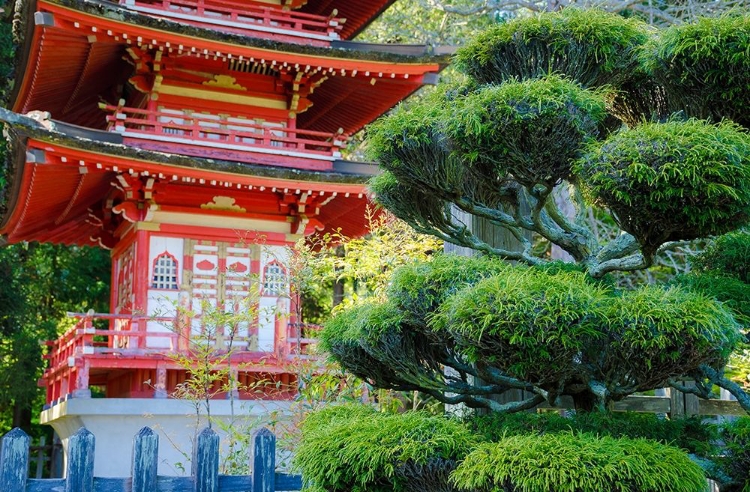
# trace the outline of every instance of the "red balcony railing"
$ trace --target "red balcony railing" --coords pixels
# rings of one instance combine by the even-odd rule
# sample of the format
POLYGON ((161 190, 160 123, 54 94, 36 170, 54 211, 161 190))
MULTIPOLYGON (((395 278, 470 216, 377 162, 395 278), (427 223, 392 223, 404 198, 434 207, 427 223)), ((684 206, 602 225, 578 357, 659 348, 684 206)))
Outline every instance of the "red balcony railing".
MULTIPOLYGON (((190 322, 181 317, 150 317, 139 315, 88 313, 67 313, 78 320, 77 324, 56 340, 46 342, 49 351, 45 357, 49 362, 42 381, 48 388, 48 404, 66 395, 88 390, 89 372, 91 368, 127 370, 131 361, 133 367, 153 366, 168 361, 177 354, 191 355, 190 322), (166 332, 148 330, 148 323, 154 321, 170 329, 166 332), (96 320, 103 320, 110 326, 105 329, 97 327, 96 320), (155 340, 165 340, 169 342, 153 346, 155 340)), ((283 372, 289 369, 294 361, 314 359, 316 357, 311 349, 317 341, 320 326, 291 322, 283 322, 284 317, 280 317, 277 324, 273 351, 269 352, 256 351, 257 340, 253 340, 253 335, 231 337, 233 345, 238 350, 231 355, 232 366, 241 372, 253 372, 253 361, 260 362, 255 369, 259 371, 283 372)), ((201 342, 216 343, 217 358, 228 352, 227 337, 205 337, 200 334, 201 342)))
POLYGON ((210 24, 226 28, 303 37, 325 40, 336 40, 340 38, 340 33, 346 20, 336 17, 336 10, 329 17, 290 11, 284 11, 277 7, 266 7, 227 0, 120 0, 120 4, 132 10, 198 24, 210 24))
POLYGON ((103 104, 99 107, 112 114, 107 115, 108 130, 130 137, 233 150, 248 151, 283 154, 300 157, 334 159, 348 139, 341 132, 331 133, 292 129, 273 123, 260 123, 243 118, 174 111, 154 111, 103 104))

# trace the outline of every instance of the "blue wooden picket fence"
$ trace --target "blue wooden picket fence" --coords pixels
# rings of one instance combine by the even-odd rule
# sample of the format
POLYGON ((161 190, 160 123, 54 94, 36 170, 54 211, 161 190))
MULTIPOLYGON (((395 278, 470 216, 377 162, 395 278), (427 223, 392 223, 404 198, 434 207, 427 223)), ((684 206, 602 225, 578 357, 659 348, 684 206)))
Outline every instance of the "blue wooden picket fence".
POLYGON ((301 490, 302 480, 300 476, 276 473, 276 437, 267 429, 260 429, 253 434, 250 462, 251 475, 239 476, 219 475, 219 436, 211 429, 204 429, 198 436, 193 452, 191 476, 179 477, 157 476, 158 456, 158 435, 148 427, 144 427, 134 438, 132 456, 131 477, 123 478, 94 477, 95 437, 83 427, 69 439, 65 479, 28 479, 30 438, 21 429, 15 429, 4 436, 0 449, 0 491, 5 492, 269 492, 301 490))

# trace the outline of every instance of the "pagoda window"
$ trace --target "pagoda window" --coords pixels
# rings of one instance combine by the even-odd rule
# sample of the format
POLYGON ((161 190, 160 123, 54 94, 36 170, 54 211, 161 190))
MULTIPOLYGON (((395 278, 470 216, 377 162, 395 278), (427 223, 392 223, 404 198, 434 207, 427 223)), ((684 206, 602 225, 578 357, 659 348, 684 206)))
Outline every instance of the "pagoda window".
POLYGON ((286 270, 278 261, 273 261, 265 266, 263 273, 263 295, 268 296, 278 296, 286 292, 288 283, 286 270))
POLYGON ((178 290, 178 263, 174 256, 165 252, 155 258, 153 262, 153 271, 151 289, 168 290, 178 290))

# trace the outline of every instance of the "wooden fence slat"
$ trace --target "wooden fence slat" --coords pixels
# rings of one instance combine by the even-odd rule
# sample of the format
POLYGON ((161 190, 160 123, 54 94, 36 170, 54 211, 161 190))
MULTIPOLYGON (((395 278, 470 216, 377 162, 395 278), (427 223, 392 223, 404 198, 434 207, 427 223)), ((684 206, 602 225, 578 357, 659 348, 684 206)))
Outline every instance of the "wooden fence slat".
POLYGON ((248 492, 252 490, 252 477, 248 475, 235 476, 229 475, 219 475, 219 488, 220 492, 248 492))
POLYGON ((674 388, 666 388, 665 391, 670 398, 671 407, 669 412, 670 418, 679 418, 684 417, 685 413, 684 394, 676 389, 674 388))
POLYGON ((614 402, 613 407, 615 411, 629 411, 655 413, 670 413, 671 409, 671 401, 670 397, 663 396, 639 396, 633 395, 620 401, 614 402))
POLYGON ((94 483, 93 479, 94 471, 95 438, 93 433, 82 427, 74 434, 69 438, 65 486, 64 492, 94 492, 94 483))
POLYGON ((698 401, 699 409, 698 414, 703 415, 744 415, 745 412, 737 401, 721 400, 701 400, 698 401))
POLYGON ((58 478, 54 479, 29 479, 26 486, 25 492, 47 492, 64 490, 65 484, 65 479, 58 478))
POLYGON ((35 478, 42 478, 43 471, 45 459, 44 451, 46 447, 46 436, 41 436, 39 442, 36 459, 36 467, 35 478))
POLYGON ((143 427, 133 439, 132 466, 131 470, 132 484, 132 492, 155 492, 157 485, 158 455, 158 436, 153 430, 148 427, 143 427))
MULTIPOLYGON (((94 492, 131 492, 131 482, 129 478, 99 477, 94 477, 94 492)), ((154 487, 153 492, 157 492, 154 487)))
POLYGON ((276 465, 275 461, 276 441, 275 435, 267 428, 262 428, 253 432, 253 444, 250 462, 253 480, 253 485, 252 492, 275 492, 275 482, 276 478, 275 473, 276 465))
POLYGON ((219 435, 210 428, 206 428, 199 434, 193 450, 192 471, 194 482, 194 492, 218 492, 219 448, 219 435))
MULTIPOLYGON (((699 400, 698 396, 690 393, 684 393, 685 403, 685 415, 688 416, 699 415, 699 400)), ((688 387, 695 387, 696 385, 694 381, 688 381, 683 384, 688 387)))
POLYGON ((301 490, 302 486, 302 477, 299 475, 290 475, 277 473, 275 479, 275 484, 276 490, 285 491, 297 491, 301 490))
POLYGON ((29 451, 30 439, 28 435, 19 428, 15 428, 3 437, 0 449, 0 490, 4 492, 24 492, 26 488, 26 484, 29 466, 29 451))

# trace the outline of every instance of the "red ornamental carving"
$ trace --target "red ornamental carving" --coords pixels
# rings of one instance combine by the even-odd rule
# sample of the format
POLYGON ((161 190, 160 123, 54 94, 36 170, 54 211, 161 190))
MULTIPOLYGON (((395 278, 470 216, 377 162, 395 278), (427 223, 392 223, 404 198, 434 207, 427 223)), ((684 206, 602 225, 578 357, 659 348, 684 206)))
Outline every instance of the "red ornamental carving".
POLYGON ((247 271, 248 267, 244 264, 240 262, 236 262, 230 265, 229 266, 229 270, 230 272, 239 273, 243 273, 247 271))
POLYGON ((195 264, 197 268, 204 271, 208 271, 213 270, 216 266, 216 265, 208 260, 203 260, 195 264))

